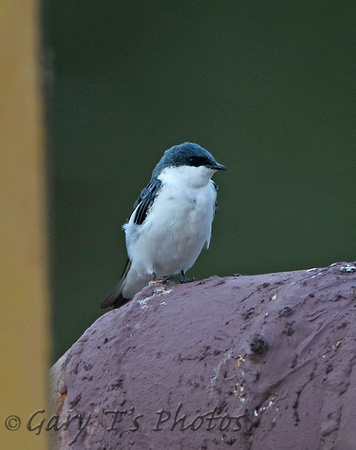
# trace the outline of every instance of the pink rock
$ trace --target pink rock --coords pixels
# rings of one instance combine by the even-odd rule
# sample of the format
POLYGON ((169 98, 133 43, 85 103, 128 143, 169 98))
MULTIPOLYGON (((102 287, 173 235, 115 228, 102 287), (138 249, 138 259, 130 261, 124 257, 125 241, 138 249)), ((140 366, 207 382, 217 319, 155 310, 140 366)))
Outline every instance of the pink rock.
POLYGON ((58 448, 93 449, 217 449, 224 448, 264 450, 288 449, 327 449, 342 450, 354 448, 356 440, 356 373, 354 366, 356 355, 356 273, 353 264, 338 263, 326 268, 252 276, 213 277, 187 284, 154 284, 143 289, 130 303, 99 318, 51 369, 57 427, 63 426, 56 434, 58 448))

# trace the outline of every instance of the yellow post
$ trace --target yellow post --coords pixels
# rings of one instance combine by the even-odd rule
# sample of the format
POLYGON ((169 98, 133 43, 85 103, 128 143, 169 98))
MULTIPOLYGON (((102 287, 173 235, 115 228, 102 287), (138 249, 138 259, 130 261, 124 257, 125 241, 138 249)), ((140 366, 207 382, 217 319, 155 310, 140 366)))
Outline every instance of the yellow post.
MULTIPOLYGON (((49 336, 48 319, 48 300, 44 162, 41 92, 39 80, 39 6, 37 0, 1 0, 0 7, 0 294, 0 449, 47 449, 47 432, 42 428, 40 435, 36 435, 38 428, 33 431, 27 429, 27 420, 38 410, 46 410, 46 375, 48 368, 49 336)), ((47 416, 43 413, 37 415, 32 423, 32 428, 47 416)))

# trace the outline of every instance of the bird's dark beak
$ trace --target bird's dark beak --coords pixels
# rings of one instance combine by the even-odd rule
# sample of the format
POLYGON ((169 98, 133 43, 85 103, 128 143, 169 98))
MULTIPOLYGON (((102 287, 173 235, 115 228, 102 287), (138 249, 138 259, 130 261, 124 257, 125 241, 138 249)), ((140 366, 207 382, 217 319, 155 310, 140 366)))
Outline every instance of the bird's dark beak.
POLYGON ((214 170, 226 171, 229 170, 225 166, 218 163, 214 164, 209 167, 214 170))

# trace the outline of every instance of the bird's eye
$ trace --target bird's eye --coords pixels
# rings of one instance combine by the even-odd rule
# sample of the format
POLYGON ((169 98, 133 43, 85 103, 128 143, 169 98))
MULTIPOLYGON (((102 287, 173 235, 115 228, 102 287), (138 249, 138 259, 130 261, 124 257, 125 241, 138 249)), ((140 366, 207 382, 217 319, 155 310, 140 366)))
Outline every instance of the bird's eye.
POLYGON ((205 159, 202 157, 196 156, 193 156, 189 157, 189 163, 191 166, 195 166, 197 167, 205 164, 205 159))

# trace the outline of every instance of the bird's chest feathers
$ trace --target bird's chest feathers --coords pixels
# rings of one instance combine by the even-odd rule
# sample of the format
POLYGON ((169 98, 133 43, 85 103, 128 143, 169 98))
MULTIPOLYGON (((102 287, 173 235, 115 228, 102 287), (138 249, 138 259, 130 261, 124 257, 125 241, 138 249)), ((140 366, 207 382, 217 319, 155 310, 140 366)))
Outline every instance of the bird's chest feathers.
POLYGON ((144 222, 139 225, 133 224, 133 218, 125 228, 129 256, 132 260, 141 261, 145 271, 154 272, 159 275, 170 273, 178 273, 182 270, 186 271, 193 265, 204 244, 209 246, 212 222, 214 217, 216 197, 216 190, 210 178, 214 172, 207 168, 188 167, 162 171, 158 178, 162 183, 144 222))
POLYGON ((205 224, 210 225, 213 218, 216 193, 211 181, 204 186, 195 187, 184 185, 180 183, 168 183, 163 185, 152 209, 156 217, 160 217, 163 225, 169 227, 175 227, 189 229, 189 228, 204 227, 205 224))

